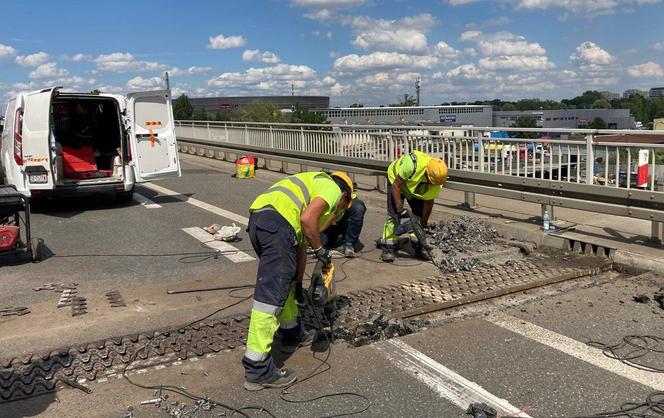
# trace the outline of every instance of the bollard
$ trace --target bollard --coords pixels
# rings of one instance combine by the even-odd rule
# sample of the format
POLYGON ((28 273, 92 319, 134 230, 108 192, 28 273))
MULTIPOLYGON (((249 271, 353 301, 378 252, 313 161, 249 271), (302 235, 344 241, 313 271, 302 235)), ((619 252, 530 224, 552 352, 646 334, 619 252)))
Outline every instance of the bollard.
POLYGON ((476 203, 476 197, 474 192, 466 192, 465 190, 464 195, 464 203, 461 205, 465 208, 472 209, 479 207, 476 203))

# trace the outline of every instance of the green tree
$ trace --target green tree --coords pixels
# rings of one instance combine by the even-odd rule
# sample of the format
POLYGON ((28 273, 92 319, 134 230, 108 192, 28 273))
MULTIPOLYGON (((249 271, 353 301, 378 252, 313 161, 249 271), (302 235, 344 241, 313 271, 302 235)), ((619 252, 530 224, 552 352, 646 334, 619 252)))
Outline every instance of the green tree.
MULTIPOLYGON (((537 123, 535 119, 531 117, 525 116, 521 116, 517 118, 514 124, 511 125, 511 127, 518 128, 537 128, 537 123)), ((517 132, 513 134, 518 138, 535 138, 536 134, 533 132, 517 132)))
POLYGON ((503 105, 502 105, 500 109, 504 111, 513 111, 517 110, 516 106, 512 103, 507 103, 503 105))
POLYGON ((592 107, 594 109, 611 109, 611 103, 609 103, 606 99, 602 98, 598 99, 593 102, 592 107))
POLYGON ((89 94, 98 95, 102 93, 101 90, 97 89, 95 89, 89 92, 91 93, 89 94))
POLYGON ((607 125, 605 121, 600 117, 597 117, 593 119, 593 120, 588 126, 588 128, 593 129, 607 129, 607 125))
POLYGON ((208 116, 206 111, 203 107, 199 107, 194 113, 191 117, 193 120, 197 120, 202 121, 208 120, 208 116))
POLYGON ((186 94, 181 94, 176 100, 173 105, 173 111, 175 120, 187 120, 192 118, 194 111, 193 107, 186 94))
POLYGON ((310 112, 307 108, 302 106, 298 103, 296 103, 295 108, 290 118, 292 123, 317 124, 324 124, 328 123, 327 118, 323 114, 316 112, 310 112))
POLYGON ((350 108, 363 108, 364 106, 364 104, 358 103, 354 103, 350 105, 350 108))
POLYGON ((404 94, 403 98, 400 102, 388 105, 392 107, 416 106, 416 101, 414 97, 413 96, 408 94, 404 94))

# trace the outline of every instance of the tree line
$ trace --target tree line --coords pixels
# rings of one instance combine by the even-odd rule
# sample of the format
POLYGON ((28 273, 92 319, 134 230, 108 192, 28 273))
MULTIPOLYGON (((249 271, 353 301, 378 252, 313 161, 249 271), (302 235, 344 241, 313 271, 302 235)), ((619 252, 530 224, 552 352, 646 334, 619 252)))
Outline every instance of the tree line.
POLYGON ((180 120, 221 121, 258 122, 287 123, 320 124, 327 124, 328 122, 326 117, 320 113, 314 112, 310 112, 307 108, 296 103, 293 109, 289 112, 283 112, 270 103, 258 102, 251 103, 245 106, 229 109, 220 109, 212 114, 208 113, 202 106, 195 110, 187 95, 182 94, 175 101, 173 105, 174 119, 180 120))

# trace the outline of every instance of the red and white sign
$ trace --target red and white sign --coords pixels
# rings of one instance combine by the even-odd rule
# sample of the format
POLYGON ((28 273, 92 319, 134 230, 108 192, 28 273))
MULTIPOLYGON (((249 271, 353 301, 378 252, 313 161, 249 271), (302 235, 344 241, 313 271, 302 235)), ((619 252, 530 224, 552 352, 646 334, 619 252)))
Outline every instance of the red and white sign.
POLYGON ((648 187, 648 173, 649 165, 648 167, 649 154, 649 150, 639 150, 638 162, 637 177, 637 187, 648 187))

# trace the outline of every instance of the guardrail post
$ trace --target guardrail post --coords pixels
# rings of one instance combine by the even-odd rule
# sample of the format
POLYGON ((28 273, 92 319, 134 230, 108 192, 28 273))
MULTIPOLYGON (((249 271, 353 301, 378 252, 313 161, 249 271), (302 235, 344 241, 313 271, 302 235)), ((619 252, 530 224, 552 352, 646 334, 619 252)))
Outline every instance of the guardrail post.
POLYGON ((208 122, 206 122, 207 128, 207 139, 210 140, 211 140, 210 123, 208 122))
POLYGON ((193 122, 191 123, 192 127, 192 137, 196 138, 195 123, 193 122))
POLYGON ((271 124, 269 128, 270 132, 270 147, 273 148, 274 148, 274 137, 273 128, 271 124))
POLYGON ((476 197, 474 192, 464 192, 464 202, 462 206, 469 209, 473 209, 479 207, 476 203, 476 197))
MULTIPOLYGON (((657 244, 661 245, 664 241, 664 223, 656 221, 651 221, 651 232, 650 241, 657 244)), ((657 185, 654 189, 658 192, 664 191, 664 185, 657 185)), ((653 175, 654 177, 654 172, 653 175)))
MULTIPOLYGON (((594 155, 593 142, 594 136, 591 134, 586 136, 586 184, 590 185, 594 184, 594 155)), ((576 174, 580 176, 580 161, 577 162, 579 172, 576 174)))
POLYGON ((478 139, 477 137, 479 149, 479 156, 480 172, 484 172, 484 149, 482 137, 480 132, 478 139))
POLYGON ((228 135, 228 128, 226 122, 224 125, 225 141, 227 142, 231 142, 228 135))
POLYGON ((244 141, 245 145, 249 145, 248 138, 248 128, 246 124, 245 125, 245 130, 244 141))
POLYGON ((300 151, 306 151, 305 148, 305 139, 304 130, 302 126, 300 128, 300 133, 301 147, 300 151))

